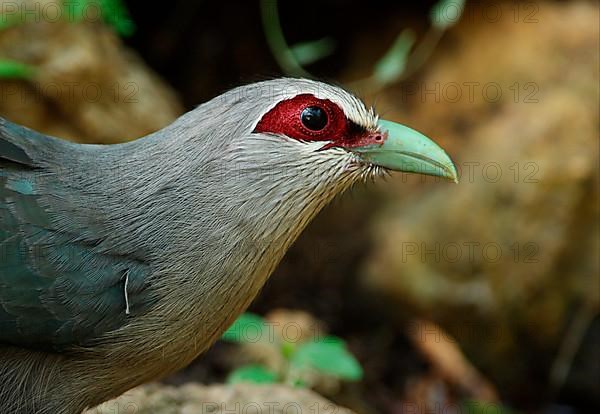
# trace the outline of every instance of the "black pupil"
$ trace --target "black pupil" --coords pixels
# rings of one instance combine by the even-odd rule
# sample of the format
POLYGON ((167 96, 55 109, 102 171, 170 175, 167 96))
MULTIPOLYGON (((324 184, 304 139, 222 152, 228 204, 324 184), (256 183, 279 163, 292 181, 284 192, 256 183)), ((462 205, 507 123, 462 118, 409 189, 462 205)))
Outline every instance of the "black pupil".
POLYGON ((327 122, 327 115, 325 111, 321 108, 316 106, 312 106, 304 109, 301 114, 301 120, 303 125, 310 130, 317 131, 322 130, 326 126, 327 122))

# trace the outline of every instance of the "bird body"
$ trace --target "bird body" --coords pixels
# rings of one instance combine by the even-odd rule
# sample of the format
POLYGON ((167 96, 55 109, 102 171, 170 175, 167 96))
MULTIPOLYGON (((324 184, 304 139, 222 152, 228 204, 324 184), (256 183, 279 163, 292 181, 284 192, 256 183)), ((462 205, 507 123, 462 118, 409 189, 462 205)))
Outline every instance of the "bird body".
MULTIPOLYGON (((0 123, 0 412, 69 414, 81 412, 144 382, 160 378, 184 366, 208 348, 250 303, 296 237, 324 205, 355 182, 393 167, 388 159, 377 165, 378 151, 392 141, 381 131, 376 115, 350 93, 323 83, 297 79, 279 79, 236 88, 192 110, 161 131, 131 142, 107 146, 77 144, 46 136, 5 121, 0 123)), ((456 175, 448 158, 442 161, 446 169, 438 175, 456 175)))

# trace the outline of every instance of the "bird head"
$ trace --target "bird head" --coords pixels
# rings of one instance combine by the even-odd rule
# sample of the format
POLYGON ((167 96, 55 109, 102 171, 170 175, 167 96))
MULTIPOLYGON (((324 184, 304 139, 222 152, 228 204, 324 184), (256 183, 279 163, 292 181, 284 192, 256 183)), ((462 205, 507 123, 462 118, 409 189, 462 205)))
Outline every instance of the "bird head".
POLYGON ((368 109, 358 98, 340 88, 325 84, 303 80, 289 80, 295 88, 288 88, 261 116, 252 133, 274 135, 294 140, 305 145, 312 143, 309 150, 321 153, 323 157, 343 157, 346 161, 346 169, 374 172, 389 170, 437 176, 457 181, 457 172, 451 160, 442 148, 425 136, 413 129, 397 123, 380 119, 372 108, 368 109))
MULTIPOLYGON (((160 185, 145 186, 150 190, 161 189, 157 194, 142 195, 143 200, 134 203, 143 207, 141 214, 153 214, 145 205, 147 199, 157 206, 168 206, 168 214, 177 225, 155 229, 164 242, 166 233, 171 233, 174 239, 184 238, 186 248, 179 255, 189 255, 191 262, 197 263, 197 254, 218 245, 219 267, 226 257, 236 257, 249 243, 253 253, 243 254, 248 263, 255 264, 253 257, 269 258, 269 267, 278 260, 315 214, 334 197, 357 182, 377 176, 390 170, 433 175, 456 180, 457 172, 448 155, 435 143, 417 131, 396 123, 379 119, 373 109, 369 109, 355 96, 339 87, 311 80, 282 78, 250 84, 233 89, 196 108, 156 135, 155 145, 137 145, 147 156, 141 164, 153 168, 146 174, 136 173, 136 177, 153 174, 160 185), (198 245, 190 247, 188 240, 196 240, 198 245), (202 237, 198 239, 198 229, 202 229, 202 237), (158 155, 164 160, 156 163, 158 155)), ((232 267, 241 268, 240 263, 231 263, 232 267)), ((163 225, 149 217, 148 222, 163 225)), ((171 246, 178 247, 184 244, 172 242, 171 246)), ((134 163, 126 161, 131 171, 134 163)))

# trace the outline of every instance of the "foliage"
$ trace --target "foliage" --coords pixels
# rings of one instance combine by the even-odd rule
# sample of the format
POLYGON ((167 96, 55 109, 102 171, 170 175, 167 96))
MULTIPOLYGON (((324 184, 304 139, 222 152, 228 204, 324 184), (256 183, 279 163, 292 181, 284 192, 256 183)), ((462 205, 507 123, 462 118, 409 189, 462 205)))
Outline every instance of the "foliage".
MULTIPOLYGON (((410 29, 406 29, 401 32, 388 50, 374 65, 373 73, 366 78, 355 82, 356 86, 366 83, 373 91, 407 77, 420 68, 433 52, 445 30, 455 24, 460 18, 464 9, 464 0, 439 0, 430 11, 430 29, 418 44, 414 34, 410 29)), ((261 13, 264 31, 270 48, 281 69, 289 76, 313 77, 304 67, 332 54, 335 49, 335 41, 328 37, 318 40, 289 46, 285 38, 278 11, 278 0, 261 0, 261 13)))
MULTIPOLYGON (((62 0, 62 6, 63 12, 61 15, 68 21, 74 23, 99 16, 118 33, 123 36, 130 36, 135 30, 135 25, 129 15, 127 8, 122 0, 62 0)), ((22 14, 16 13, 5 13, 0 15, 0 30, 4 30, 16 25, 25 24, 27 21, 22 14)), ((42 17, 46 16, 42 13, 42 17)))
POLYGON ((257 315, 250 313, 244 313, 231 325, 223 335, 222 339, 227 341, 244 343, 249 341, 249 330, 256 331, 256 336, 260 338, 264 335, 265 322, 263 318, 257 315))
POLYGON ((298 43, 291 47, 290 50, 300 65, 304 66, 309 65, 330 55, 335 49, 336 43, 332 38, 327 37, 314 41, 298 43))
POLYGON ((78 22, 85 19, 89 8, 98 7, 101 15, 104 21, 115 29, 117 33, 123 36, 130 36, 135 30, 135 25, 130 17, 127 9, 122 0, 65 0, 64 3, 68 10, 68 19, 73 22, 78 22))
POLYGON ((347 349, 345 343, 340 338, 329 336, 319 341, 309 342, 302 345, 295 352, 290 359, 291 366, 301 370, 310 368, 341 379, 351 381, 357 381, 361 379, 363 374, 362 368, 358 362, 347 349))
POLYGON ((28 79, 34 76, 35 72, 35 68, 29 65, 19 62, 11 60, 0 59, 0 78, 21 79, 28 79))
POLYGON ((430 11, 430 21, 433 26, 438 28, 444 30, 453 25, 458 21, 464 8, 464 0, 441 0, 434 5, 430 11))
POLYGON ((231 373, 228 378, 228 383, 245 382, 265 383, 280 382, 286 382, 300 386, 307 385, 303 379, 307 373, 314 372, 348 381, 357 381, 362 378, 363 372, 359 363, 348 350, 344 341, 338 337, 330 336, 318 337, 302 343, 289 342, 282 339, 272 337, 268 329, 268 323, 260 316, 250 313, 245 313, 238 318, 224 334, 222 340, 239 343, 250 343, 261 342, 275 347, 287 362, 287 371, 278 375, 262 365, 246 365, 238 368, 231 373))
POLYGON ((227 383, 233 384, 243 382, 249 382, 258 384, 271 383, 277 382, 277 374, 270 371, 262 365, 251 364, 249 365, 245 365, 236 369, 230 373, 227 379, 227 383))
POLYGON ((406 68, 408 55, 415 42, 415 36, 413 32, 409 30, 403 30, 386 54, 376 62, 373 75, 377 82, 384 84, 392 82, 396 79, 399 78, 406 68))

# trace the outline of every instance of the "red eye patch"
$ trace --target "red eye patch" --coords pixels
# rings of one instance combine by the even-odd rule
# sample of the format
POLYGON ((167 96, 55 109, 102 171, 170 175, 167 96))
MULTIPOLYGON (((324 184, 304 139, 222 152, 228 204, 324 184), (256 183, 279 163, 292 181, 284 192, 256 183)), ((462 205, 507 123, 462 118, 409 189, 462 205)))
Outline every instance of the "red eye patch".
POLYGON ((367 133, 367 131, 348 120, 339 106, 330 100, 317 98, 310 94, 302 94, 287 100, 282 101, 264 115, 255 128, 254 132, 280 134, 302 141, 332 141, 332 146, 340 146, 349 147, 367 133), (310 127, 315 125, 314 120, 307 122, 307 114, 316 114, 321 115, 321 121, 318 126, 324 125, 321 129, 315 130, 310 127))

